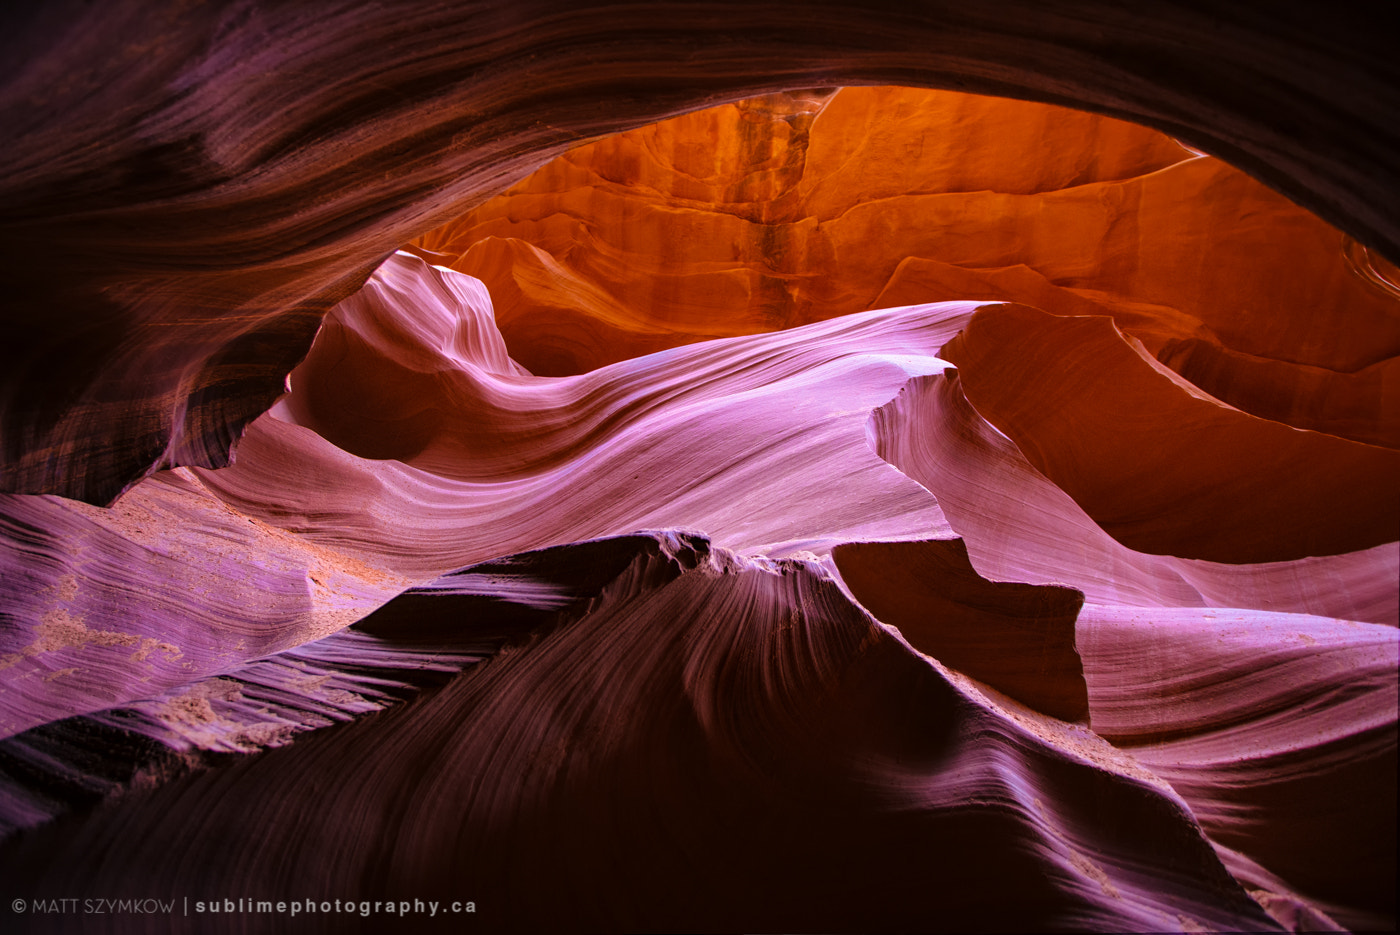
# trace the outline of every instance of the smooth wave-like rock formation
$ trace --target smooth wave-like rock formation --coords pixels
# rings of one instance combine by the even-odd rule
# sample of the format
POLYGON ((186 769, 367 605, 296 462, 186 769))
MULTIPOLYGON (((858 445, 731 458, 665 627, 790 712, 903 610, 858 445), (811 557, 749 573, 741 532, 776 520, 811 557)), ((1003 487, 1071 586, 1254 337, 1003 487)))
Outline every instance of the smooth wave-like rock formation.
POLYGON ((55 497, 0 497, 10 535, 0 551, 4 580, 14 583, 0 646, 6 681, 0 704, 4 733, 141 697, 333 632, 364 616, 399 590, 457 567, 529 549, 649 528, 702 528, 725 546, 763 555, 824 554, 842 540, 924 538, 949 532, 933 496, 880 458, 867 442, 868 414, 914 375, 939 372, 945 365, 933 355, 968 319, 973 303, 950 303, 840 319, 802 330, 684 348, 566 380, 528 377, 509 361, 491 319, 491 302, 478 282, 402 252, 385 263, 364 290, 329 315, 311 355, 291 376, 292 394, 250 428, 236 464, 220 471, 169 471, 142 482, 109 512, 55 497))
MULTIPOLYGON (((519 631, 507 649, 416 700, 268 753, 133 795, 79 823, 57 823, 0 851, 13 882, 44 890, 99 885, 114 893, 152 888, 211 895, 231 881, 264 899, 304 899, 307 893, 352 892, 369 899, 473 898, 479 924, 498 930, 899 930, 937 925, 961 929, 1271 930, 1275 924, 1229 875, 1179 799, 1091 736, 1037 732, 915 652, 852 605, 818 567, 798 561, 743 560, 694 536, 663 534, 560 548, 490 572, 533 589, 503 589, 490 605, 444 580, 418 601, 446 625, 421 627, 417 613, 375 625, 385 639, 454 641, 513 616, 519 631), (587 581, 578 566, 610 569, 587 581), (176 852, 164 844, 177 834, 188 843, 176 852)), ((393 919, 336 919, 340 930, 385 930, 393 919)), ((241 918, 203 916, 200 926, 237 930, 241 918)))
POLYGON ((1400 446, 1400 399, 1394 391, 1400 330, 1394 297, 1356 274, 1342 234, 1219 159, 1204 158, 1157 131, 1082 112, 982 96, 905 88, 847 88, 834 92, 784 94, 692 114, 576 148, 500 196, 415 241, 428 255, 485 281, 496 302, 499 323, 514 356, 535 373, 562 376, 693 340, 789 327, 842 314, 942 298, 1015 300, 1060 315, 1103 315, 1217 397, 1268 418, 1391 446, 1400 446), (735 146, 714 147, 713 139, 738 137, 735 146))
MULTIPOLYGON (((1112 537, 1066 493, 1033 467, 1014 442, 977 414, 962 392, 960 374, 949 367, 942 375, 911 379, 897 397, 875 411, 871 423, 873 443, 880 454, 934 494, 951 528, 964 539, 975 568, 990 580, 1067 584, 1081 590, 1089 601, 1146 607, 1207 606, 1268 609, 1400 626, 1400 543, 1393 541, 1358 552, 1256 564, 1228 564, 1135 552, 1112 537)), ((1208 523, 1201 535, 1214 535, 1208 523)))
POLYGON ((223 2, 174 7, 127 0, 97 5, 61 2, 7 5, 0 23, 0 250, 7 339, 0 362, 0 491, 56 493, 104 504, 154 470, 175 465, 223 465, 242 429, 278 396, 284 375, 307 351, 323 311, 351 293, 395 247, 507 187, 574 143, 727 100, 791 88, 894 84, 941 87, 1054 102, 1154 126, 1239 167, 1391 259, 1400 258, 1400 167, 1391 130, 1400 118, 1400 84, 1389 37, 1362 13, 1312 1, 1224 11, 1177 4, 1125 7, 1100 0, 1003 0, 979 4, 787 3, 658 2, 631 6, 507 0, 457 8, 423 0, 394 4, 223 2))
MULTIPOLYGON (((213 900, 231 880, 257 898, 474 899, 490 930, 1035 928, 1162 931, 1393 925, 1394 823, 1383 818, 1395 791, 1396 542, 1333 556, 1239 565, 1133 551, 1112 537, 967 401, 959 371, 937 355, 1009 304, 946 302, 844 316, 786 331, 691 344, 568 378, 532 377, 510 359, 480 282, 400 252, 329 316, 285 399, 253 425, 231 468, 166 472, 141 482, 112 512, 53 497, 6 497, 6 581, 24 581, 7 603, 0 779, 0 866, 15 893, 96 887, 114 894, 173 889, 213 900)), ((311 928, 382 930, 395 919, 313 919, 311 928)))

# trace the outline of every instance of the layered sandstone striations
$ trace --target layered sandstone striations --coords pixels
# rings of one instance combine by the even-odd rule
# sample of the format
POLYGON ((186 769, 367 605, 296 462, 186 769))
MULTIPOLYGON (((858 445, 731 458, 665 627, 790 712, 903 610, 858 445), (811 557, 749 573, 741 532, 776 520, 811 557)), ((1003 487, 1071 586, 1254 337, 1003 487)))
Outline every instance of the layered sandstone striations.
POLYGON ((460 566, 536 547, 650 528, 703 528, 726 546, 775 555, 827 550, 838 541, 947 533, 935 499, 882 460, 865 441, 868 414, 914 374, 937 372, 944 365, 932 355, 968 318, 970 303, 913 308, 901 314, 853 316, 811 330, 688 348, 564 381, 526 376, 506 357, 481 284, 401 253, 382 266, 366 289, 330 314, 311 356, 292 375, 293 394, 251 427, 236 465, 218 472, 170 471, 146 480, 109 512, 54 497, 0 497, 8 532, 0 555, 9 591, 0 657, 6 679, 0 710, 4 733, 164 691, 343 628, 406 586, 460 566))
POLYGON ((784 94, 692 114, 577 148, 491 202, 414 241, 424 254, 484 280, 495 299, 499 324, 516 358, 537 374, 567 375, 661 348, 713 337, 778 329, 858 311, 950 298, 1014 300, 1060 316, 1105 316, 1162 362, 1214 396, 1255 415, 1373 445, 1400 446, 1400 324, 1395 295, 1361 274, 1354 250, 1344 235, 1220 160, 1203 157, 1154 131, 1081 112, 971 95, 902 88, 851 88, 784 94))
POLYGON ((1334 556, 1241 565, 1135 552, 1113 538, 970 406, 942 352, 979 318, 1020 307, 955 301, 845 316, 787 331, 694 344, 564 379, 530 376, 508 358, 480 283, 401 252, 330 316, 285 400, 253 425, 234 467, 151 477, 110 513, 55 498, 8 497, 10 569, 35 598, 14 602, 4 703, 12 736, 0 745, 9 839, 0 859, 25 887, 212 888, 222 880, 291 898, 290 886, 398 899, 416 885, 481 887, 492 928, 832 928, 915 928, 927 919, 927 886, 959 926, 1137 929, 1387 924, 1394 823, 1358 821, 1394 797, 1395 542, 1334 556), (1345 799, 1355 812, 1313 811, 1305 834, 1291 826, 1312 795, 1345 799), (661 531, 582 547, 562 544, 649 528, 710 529, 713 540, 661 531), (607 838, 598 878, 576 875, 582 853, 607 838), (556 913, 537 899, 536 885, 574 894, 556 913), (295 875, 269 869, 267 847, 295 862, 295 875), (634 880, 601 901, 582 897, 616 879, 634 880), (957 868, 930 841, 959 841, 957 868), (444 826, 470 829, 456 844, 441 838, 444 826), (1161 674, 1144 698, 1142 666, 1161 674), (699 891, 730 894, 699 907, 699 891), (409 581, 424 586, 383 604, 409 581))
MULTIPOLYGON (((0 497, 0 859, 8 928, 84 928, 93 919, 14 911, 45 895, 473 902, 484 930, 1242 930, 1394 928, 1397 622, 1397 278, 1376 250, 1393 244, 1393 60, 1369 27, 1277 7, 1249 33, 1252 14, 1008 4, 881 15, 845 7, 569 6, 141 7, 35 7, 3 35, 6 283, 15 321, 0 403, 5 490, 0 497), (1063 108, 904 88, 830 88, 895 79, 1011 91, 1135 117, 1236 162, 1255 178, 1150 129, 1063 108), (752 91, 801 87, 586 144, 486 205, 482 201, 575 140, 752 91), (1324 210, 1333 228, 1255 180, 1324 210)), ((298 918, 316 931, 459 928, 462 921, 376 913, 298 918)), ((240 911, 194 922, 232 931, 267 921, 240 911)), ((106 918, 113 931, 144 930, 152 919, 106 918)))
MULTIPOLYGON (((102 504, 162 466, 224 464, 242 429, 277 397, 284 374, 305 354, 323 311, 348 294, 398 245, 510 185, 573 143, 719 102, 787 88, 895 84, 947 87, 1057 102, 1152 125, 1231 162, 1319 213, 1391 260, 1400 258, 1400 178, 1392 129, 1400 120, 1400 85, 1388 36, 1363 14, 1312 1, 1225 11, 1170 3, 1130 8, 1098 0, 1002 0, 979 4, 825 3, 815 12, 802 3, 661 2, 628 6, 509 0, 456 8, 425 0, 384 5, 316 0, 291 6, 260 1, 184 4, 58 2, 8 5, 0 23, 0 244, 7 339, 0 362, 0 491, 58 493, 102 504)), ((1329 334, 1370 328, 1349 321, 1329 334)))
MULTIPOLYGON (((233 881, 267 899, 301 899, 308 892, 350 892, 377 899, 480 896, 476 923, 497 930, 900 930, 937 924, 972 929, 1271 930, 1276 925, 1227 873, 1178 797, 1085 730, 1072 740, 1030 725, 906 646, 855 607, 820 570, 802 561, 743 560, 694 536, 660 534, 569 546, 494 569, 504 581, 528 581, 536 591, 506 589, 492 606, 456 593, 449 577, 430 599, 433 617, 365 621, 388 640, 423 640, 516 624, 511 648, 419 700, 223 769, 178 782, 82 823, 64 823, 7 849, 2 858, 31 887, 160 887, 203 894, 233 881), (162 844, 177 835, 189 843, 176 854, 162 844)), ((338 930, 384 931, 393 920, 333 917, 338 930)), ((241 921, 224 915, 198 921, 233 931, 241 921)))

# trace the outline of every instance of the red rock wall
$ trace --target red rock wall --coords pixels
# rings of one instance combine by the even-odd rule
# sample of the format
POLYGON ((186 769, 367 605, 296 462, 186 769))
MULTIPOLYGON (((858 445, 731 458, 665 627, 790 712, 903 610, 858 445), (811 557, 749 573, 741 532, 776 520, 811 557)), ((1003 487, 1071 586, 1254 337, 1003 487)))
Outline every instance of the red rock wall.
POLYGON ((1258 10, 1011 0, 973 5, 652 3, 627 7, 536 0, 451 8, 439 4, 221 3, 175 6, 130 0, 94 5, 69 0, 6 9, 0 95, 0 233, 7 340, 0 366, 0 490, 54 492, 102 504, 161 466, 224 464, 243 428, 278 396, 284 374, 304 355, 323 311, 353 291, 389 251, 460 212, 462 201, 485 200, 580 139, 621 130, 712 103, 785 88, 861 84, 940 86, 1059 102, 1156 126, 1237 165, 1393 259, 1399 257, 1400 178, 1391 128, 1400 120, 1400 84, 1388 38, 1370 19, 1330 4, 1295 2, 1258 10))
POLYGON ((542 376, 570 374, 693 340, 789 327, 842 314, 941 298, 1019 301, 1059 315, 1106 315, 1163 361, 1221 400, 1269 419, 1392 448, 1400 443, 1400 397, 1396 396, 1400 327, 1395 294, 1359 275, 1347 237, 1225 163, 1196 155, 1158 132, 1081 112, 1009 100, 903 88, 850 88, 839 92, 794 92, 703 111, 579 147, 493 200, 413 242, 437 261, 484 280, 494 298, 498 322, 515 358, 542 376))
MULTIPOLYGON (((110 510, 46 493, 0 494, 0 880, 7 930, 90 930, 93 916, 39 911, 44 896, 476 901, 482 930, 1275 930, 1395 927, 1397 537, 1393 271, 1361 244, 1390 245, 1392 57, 1370 24, 1284 5, 1264 15, 1052 5, 902 10, 689 5, 594 7, 150 7, 116 4, 14 12, 0 75, 13 170, 0 181, 13 339, 1 402, 7 489, 122 499, 110 510), (494 203, 475 205, 574 140, 743 93, 837 82, 964 84, 1140 116, 1322 209, 1335 229, 1216 158, 1198 157, 1155 131, 1052 107, 910 90, 803 91, 703 112, 578 149, 494 203), (145 472, 178 463, 218 464, 247 422, 234 464, 145 472), (424 258, 481 266, 488 284, 424 258), (456 216, 407 252, 386 252, 456 216)), ((376 911, 283 921, 321 931, 460 930, 462 921, 376 911)), ((188 922, 202 929, 265 927, 270 917, 241 910, 188 922)), ((179 917, 109 916, 115 932, 187 924, 179 917)))

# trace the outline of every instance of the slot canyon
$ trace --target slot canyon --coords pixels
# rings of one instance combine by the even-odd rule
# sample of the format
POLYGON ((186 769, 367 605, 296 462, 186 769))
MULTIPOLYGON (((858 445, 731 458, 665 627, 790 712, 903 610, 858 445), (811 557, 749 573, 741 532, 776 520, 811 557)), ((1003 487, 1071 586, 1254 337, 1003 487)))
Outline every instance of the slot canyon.
POLYGON ((1395 931, 1400 611, 1400 71, 1387 28, 1337 4, 989 0, 985 3, 691 2, 31 1, 0 11, 0 714, 0 890, 4 932, 478 932, 1395 931))

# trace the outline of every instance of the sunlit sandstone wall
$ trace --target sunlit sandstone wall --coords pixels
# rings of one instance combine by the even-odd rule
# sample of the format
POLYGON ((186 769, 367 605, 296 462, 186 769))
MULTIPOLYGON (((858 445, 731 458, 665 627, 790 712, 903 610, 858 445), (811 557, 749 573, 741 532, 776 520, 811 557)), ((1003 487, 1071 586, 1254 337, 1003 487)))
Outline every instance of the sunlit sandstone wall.
POLYGON ((542 376, 573 373, 690 341, 783 328, 853 312, 937 299, 997 299, 1029 304, 1058 315, 1106 315, 1154 355, 1216 397, 1257 415, 1389 447, 1400 444, 1400 308, 1395 295, 1359 274, 1345 235, 1226 164, 1194 153, 1156 131, 1081 112, 996 98, 905 88, 850 88, 778 95, 701 111, 575 148, 495 199, 414 241, 441 261, 483 280, 493 295, 498 322, 515 359, 542 376))
POLYGON ((952 298, 1018 302, 1051 315, 986 310, 981 324, 945 350, 974 406, 1119 540, 1140 551, 1219 561, 1260 562, 1348 552, 1394 540, 1400 517, 1394 480, 1400 466, 1400 296, 1366 277, 1346 236, 1239 171, 1146 128, 1047 105, 908 88, 857 88, 783 94, 691 114, 577 148, 495 199, 414 242, 424 255, 480 278, 492 293, 498 321, 514 359, 541 375, 572 374, 692 341, 780 329, 873 308, 952 298))
POLYGON ((102 504, 161 466, 224 464, 242 429, 277 398, 286 372, 306 353, 323 312, 349 293, 397 246, 457 214, 463 200, 485 200, 576 142, 723 101, 786 88, 865 84, 937 86, 1051 101, 1137 120, 1228 160, 1390 257, 1400 257, 1400 171, 1393 131, 1400 122, 1400 83, 1390 38, 1362 13, 1318 2, 1271 3, 1268 8, 1025 0, 973 4, 653 2, 627 6, 536 0, 445 7, 433 0, 392 4, 225 2, 182 4, 57 2, 6 5, 0 25, 0 282, 7 339, 0 351, 0 491, 58 493, 102 504))

